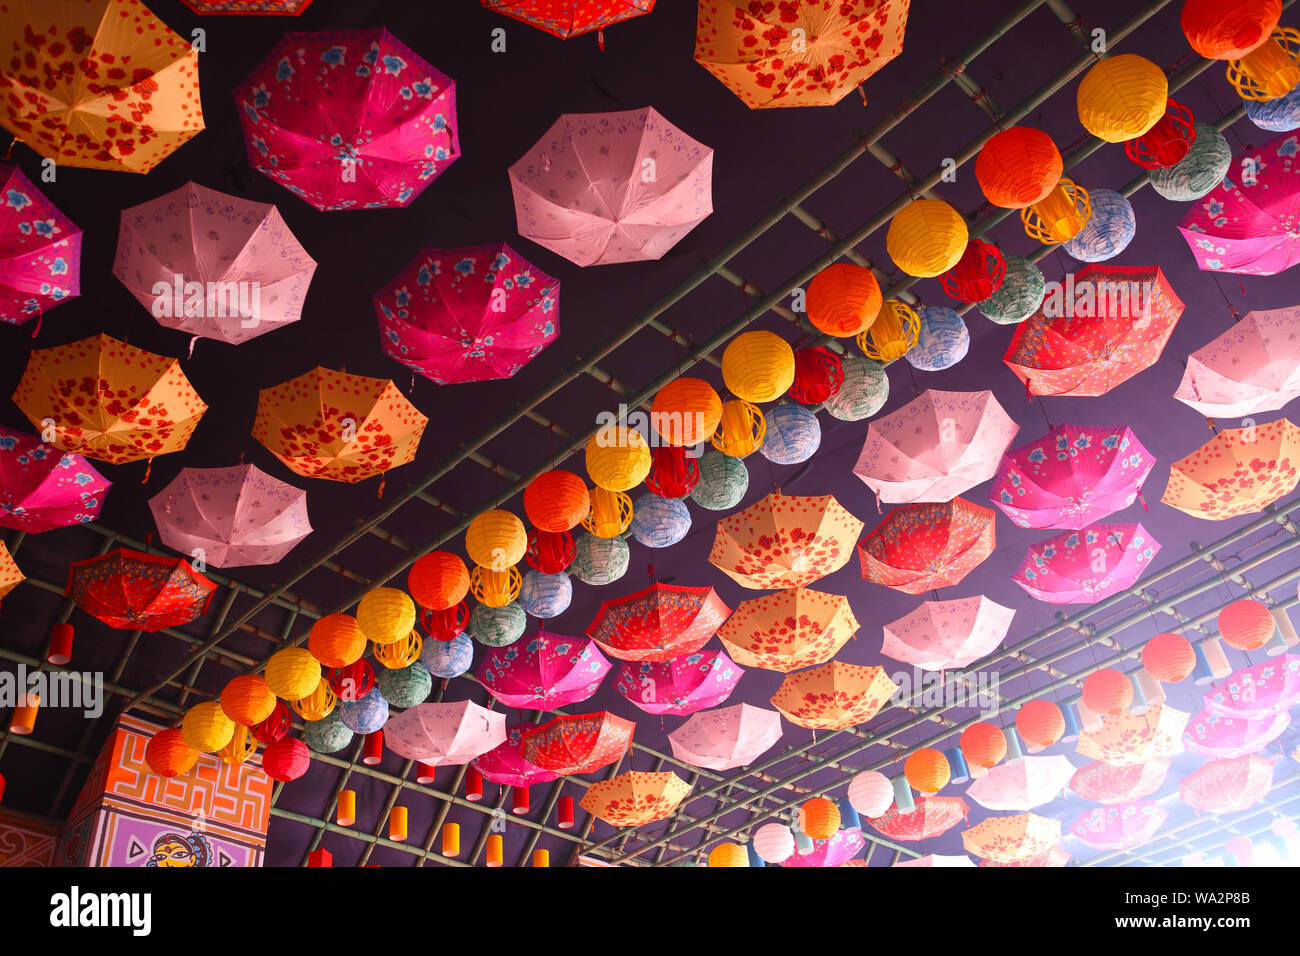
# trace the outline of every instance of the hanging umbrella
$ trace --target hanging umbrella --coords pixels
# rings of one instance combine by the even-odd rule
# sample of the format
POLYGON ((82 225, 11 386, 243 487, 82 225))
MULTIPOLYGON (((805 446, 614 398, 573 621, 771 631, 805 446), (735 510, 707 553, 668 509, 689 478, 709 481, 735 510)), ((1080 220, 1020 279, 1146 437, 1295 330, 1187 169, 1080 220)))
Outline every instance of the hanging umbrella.
POLYGON ((96 557, 71 563, 65 593, 83 610, 113 628, 151 632, 186 625, 206 613, 216 585, 184 560, 121 548, 96 557))
POLYGON ((782 739, 780 714, 745 704, 698 712, 668 736, 674 757, 695 766, 716 771, 724 771, 749 764, 782 739))
POLYGON ((501 704, 522 709, 553 710, 566 705, 587 700, 594 694, 612 666, 592 641, 585 638, 574 638, 540 630, 529 639, 517 641, 507 646, 488 648, 475 676, 501 704))
POLYGON ((115 465, 183 450, 207 407, 191 386, 177 360, 147 352, 102 334, 65 345, 32 351, 12 399, 44 435, 47 419, 53 420, 53 446, 115 465))
POLYGON ((722 651, 708 650, 681 656, 666 662, 626 662, 620 665, 616 678, 616 691, 646 713, 686 716, 706 708, 717 707, 726 701, 745 672, 722 651))
POLYGON ((385 746, 400 757, 436 766, 465 764, 492 750, 506 740, 505 714, 489 710, 469 701, 436 703, 425 702, 392 716, 383 727, 385 746))
POLYGON ((657 582, 647 588, 622 598, 603 602, 594 620, 586 632, 606 653, 621 660, 640 661, 664 661, 700 650, 731 612, 712 588, 661 584, 657 582))
POLYGON ((928 389, 913 401, 887 416, 873 420, 853 472, 875 493, 879 501, 890 503, 946 502, 993 476, 1005 451, 1020 429, 989 391, 961 392, 928 389))
POLYGON ((0 321, 20 325, 61 303, 80 294, 80 277, 82 231, 30 182, 18 167, 0 165, 0 260, 0 321))
POLYGON ((881 653, 898 661, 931 671, 966 667, 993 651, 1005 637, 1015 612, 982 596, 946 601, 926 601, 909 614, 885 625, 881 653))
POLYGON ((1153 794, 1162 786, 1171 763, 1169 757, 1156 757, 1144 763, 1116 767, 1101 761, 1094 761, 1078 769, 1068 784, 1069 789, 1084 799, 1104 804, 1116 804, 1138 800, 1153 794))
POLYGON ((1010 863, 1049 853, 1061 840, 1060 821, 1029 813, 990 817, 961 833, 964 849, 975 856, 1003 863, 1010 863))
POLYGON ((586 0, 578 4, 570 0, 481 0, 484 7, 529 24, 563 39, 594 31, 601 35, 601 46, 603 50, 603 28, 648 13, 653 9, 655 0, 586 0))
POLYGON ((618 760, 631 748, 635 724, 606 711, 557 717, 533 731, 524 733, 524 756, 530 762, 563 776, 593 772, 618 760))
POLYGON ((853 0, 831 3, 820 0, 798 0, 777 4, 760 4, 739 0, 724 0, 699 6, 694 58, 752 109, 762 108, 834 105, 902 52, 909 4, 904 0, 853 0))
POLYGON ((526 760, 523 755, 523 735, 537 728, 537 724, 530 721, 521 721, 506 728, 507 739, 490 750, 474 758, 471 765, 486 779, 501 786, 525 787, 549 782, 559 778, 557 774, 539 767, 526 760))
POLYGON ((298 16, 313 0, 185 0, 186 5, 197 13, 204 14, 268 15, 298 16))
POLYGON ((1100 850, 1126 850, 1146 843, 1163 824, 1167 817, 1167 812, 1154 801, 1128 802, 1112 806, 1093 808, 1082 813, 1070 827, 1070 832, 1087 846, 1100 850))
POLYGON ((1189 751, 1213 758, 1235 758, 1260 751, 1286 731, 1292 720, 1287 712, 1277 712, 1256 718, 1228 717, 1212 709, 1206 709, 1194 715, 1188 723, 1183 736, 1183 743, 1189 751))
POLYGON ((1156 461, 1127 426, 1102 427, 1064 425, 1052 426, 1048 434, 1006 454, 988 496, 1016 525, 1025 528, 1059 528, 1079 530, 1133 504, 1156 461))
POLYGON ((1076 768, 1062 755, 1020 757, 992 767, 985 775, 975 780, 967 789, 967 796, 982 806, 994 810, 1026 811, 1054 800, 1073 777, 1076 768))
POLYGON ((879 712, 900 688, 880 666, 862 666, 833 661, 816 667, 786 675, 770 702, 792 722, 807 728, 839 730, 867 722, 879 712))
POLYGON ((691 785, 672 772, 643 772, 629 771, 608 779, 591 783, 579 805, 589 813, 614 827, 638 827, 664 819, 673 813, 691 790, 691 785))
POLYGON ((1012 579, 1034 598, 1052 604, 1093 603, 1132 587, 1144 572, 1160 549, 1160 544, 1139 524, 1114 524, 1096 523, 1078 531, 1069 531, 1030 547, 1012 579))
POLYGON ((1209 761, 1193 773, 1183 778, 1180 784, 1180 800, 1199 811, 1220 814, 1240 812, 1256 805, 1267 795, 1273 784, 1274 768, 1272 760, 1252 754, 1236 758, 1209 761))
POLYGON ((1128 766, 1144 764, 1156 758, 1173 756, 1182 751, 1181 737, 1190 715, 1163 704, 1156 704, 1139 714, 1128 712, 1101 718, 1101 726, 1093 730, 1085 730, 1080 733, 1076 747, 1078 753, 1087 758, 1104 762, 1113 766, 1128 766))
POLYGON ((299 320, 316 264, 286 225, 275 206, 216 191, 191 182, 153 200, 122 211, 113 273, 162 326, 235 345, 299 320))
POLYGON ((960 498, 945 503, 905 505, 892 510, 857 546, 863 579, 913 595, 957 584, 992 553, 996 545, 994 511, 960 498))
POLYGON ((1042 854, 1027 857, 1023 859, 1004 863, 987 859, 981 860, 979 866, 984 867, 1062 867, 1066 866, 1071 858, 1070 854, 1061 846, 1057 845, 1042 854))
POLYGON ((1171 464, 1169 481, 1161 501, 1192 516, 1210 520, 1222 520, 1256 513, 1293 491, 1300 480, 1300 428, 1284 418, 1269 423, 1222 430, 1193 453, 1171 464))
POLYGON ((858 629, 859 624, 846 597, 802 588, 791 588, 739 603, 735 611, 718 632, 719 639, 738 663, 786 673, 829 661, 858 629))
POLYGON ((9 56, 2 74, 7 94, 0 109, 0 123, 35 151, 60 165, 145 173, 204 128, 199 92, 198 51, 187 38, 178 35, 141 3, 118 0, 85 0, 79 3, 51 3, 46 0, 13 0, 0 6, 0 36, 8 38, 9 56))
POLYGON ((945 855, 927 854, 927 855, 911 859, 901 859, 891 864, 892 867, 941 868, 955 867, 962 868, 976 866, 969 857, 962 855, 945 855))
POLYGON ((559 336, 559 282, 531 264, 505 243, 448 249, 425 249, 383 289, 372 296, 386 355, 440 385, 511 377, 559 336))
POLYGON ((1210 711, 1234 718, 1257 719, 1288 711, 1300 701, 1300 655, 1287 653, 1235 671, 1204 695, 1205 706, 1210 711))
POLYGON ((839 829, 830 839, 813 840, 813 850, 805 854, 796 853, 780 865, 788 867, 833 867, 842 866, 861 852, 865 846, 866 840, 860 829, 839 829))
POLYGON ((25 578, 4 543, 0 540, 0 601, 16 588, 25 578))
POLYGON ((652 107, 618 112, 562 115, 539 141, 509 169, 519 234, 580 266, 659 259, 712 211, 711 191, 713 151, 673 126, 652 107))
POLYGON ((843 567, 851 557, 853 544, 864 526, 831 495, 806 497, 786 496, 777 491, 750 506, 719 521, 709 558, 710 562, 744 587, 761 590, 804 586, 843 567))
POLYGON ((0 426, 0 526, 30 533, 37 533, 97 519, 111 483, 96 471, 82 455, 54 451, 36 436, 0 426))
POLYGON ((1295 331, 1300 324, 1300 306, 1251 312, 1215 339, 1188 356, 1185 371, 1174 397, 1207 417, 1238 418, 1280 409, 1300 395, 1300 338, 1295 331))
POLYGON ((1039 309, 1017 328, 1003 360, 1034 396, 1101 396, 1157 362, 1184 307, 1158 266, 1108 266, 1089 265, 1067 279, 1062 290, 1048 294, 1039 309))
POLYGON ((892 840, 911 842, 926 840, 941 835, 965 820, 970 807, 959 797, 922 796, 915 799, 914 810, 901 814, 894 804, 881 817, 868 819, 869 826, 892 840))
POLYGON ((355 483, 413 461, 428 418, 412 405, 391 380, 354 375, 319 367, 274 387, 261 390, 252 435, 295 473, 306 476, 355 483))
POLYGON ((288 33, 234 92, 250 164, 320 210, 405 207, 460 156, 454 82, 381 27, 357 30, 288 33))

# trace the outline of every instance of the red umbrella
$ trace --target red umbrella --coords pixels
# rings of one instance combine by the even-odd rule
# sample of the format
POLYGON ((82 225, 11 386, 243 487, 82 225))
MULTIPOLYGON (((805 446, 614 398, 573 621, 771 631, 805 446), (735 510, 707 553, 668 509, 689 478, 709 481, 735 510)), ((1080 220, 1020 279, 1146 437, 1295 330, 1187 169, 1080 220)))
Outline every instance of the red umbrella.
POLYGON ((1183 802, 1200 811, 1219 814, 1240 812, 1257 804, 1272 789, 1274 769, 1272 760, 1252 754, 1234 759, 1211 760, 1192 774, 1184 778, 1180 785, 1180 797, 1183 802))
POLYGON ((1068 785, 1068 789, 1085 799, 1104 804, 1116 804, 1139 800, 1156 792, 1163 784, 1171 762, 1169 757, 1156 757, 1144 763, 1124 766, 1116 766, 1100 761, 1094 761, 1077 770, 1068 785))
POLYGON ((621 599, 603 602, 587 633, 606 653, 623 660, 660 662, 697 651, 708 641, 730 614, 730 610, 712 588, 656 584, 621 599))
POLYGON ((922 594, 927 591, 956 584, 993 552, 996 545, 994 520, 996 512, 956 497, 951 502, 902 505, 894 509, 857 545, 864 579, 911 594, 922 594))
POLYGON ((960 797, 928 796, 916 798, 913 812, 900 813, 896 805, 892 805, 884 815, 867 821, 872 827, 885 836, 899 841, 918 841, 941 835, 965 820, 970 808, 960 797))
POLYGON ((313 0, 184 0, 186 4, 198 14, 274 15, 298 16, 306 9, 313 0))
POLYGON ((71 564, 65 594, 84 610, 113 628, 152 632, 189 623, 205 613, 216 585, 181 559, 120 548, 106 554, 71 564))
POLYGON ((583 0, 579 3, 572 0, 482 0, 483 6, 536 27, 563 39, 594 31, 601 31, 600 41, 603 49, 603 28, 622 21, 648 13, 653 9, 655 0, 583 0))
POLYGON ((635 726, 633 722, 604 711, 596 713, 557 717, 536 729, 523 734, 523 757, 532 764, 563 776, 592 772, 616 761, 631 748, 635 726))

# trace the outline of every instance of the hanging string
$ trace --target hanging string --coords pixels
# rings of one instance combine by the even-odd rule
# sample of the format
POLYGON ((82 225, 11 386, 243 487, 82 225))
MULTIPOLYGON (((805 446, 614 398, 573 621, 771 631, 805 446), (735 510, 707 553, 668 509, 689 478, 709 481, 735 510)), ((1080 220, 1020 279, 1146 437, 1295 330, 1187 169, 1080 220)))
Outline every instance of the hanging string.
POLYGON ((1233 318, 1234 322, 1240 321, 1241 315, 1238 310, 1228 297, 1221 285, 1217 273, 1211 272, 1210 275, 1217 290, 1219 291, 1233 318))
POLYGON ((1050 419, 1045 404, 1040 397, 1037 403, 1041 411, 1049 431, 1054 430, 1055 426, 1050 419))
POLYGON ((42 326, 43 316, 43 311, 38 302, 38 308, 36 324, 31 334, 31 338, 35 339, 38 335, 42 326))
POLYGON ((19 139, 15 135, 11 140, 3 159, 3 162, 10 162, 14 148, 19 139))
POLYGON ((920 390, 916 378, 914 369, 910 362, 906 363, 909 375, 912 383, 915 396, 920 397, 920 390))

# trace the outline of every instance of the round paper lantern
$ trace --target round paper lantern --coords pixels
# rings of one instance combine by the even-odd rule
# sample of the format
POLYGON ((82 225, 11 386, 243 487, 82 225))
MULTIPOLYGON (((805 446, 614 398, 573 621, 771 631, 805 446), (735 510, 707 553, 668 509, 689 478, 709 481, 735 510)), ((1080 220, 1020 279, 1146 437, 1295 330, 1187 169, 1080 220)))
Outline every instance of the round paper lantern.
POLYGON ((1195 650, 1188 641, 1180 635, 1171 633, 1162 633, 1154 636, 1147 641, 1142 650, 1141 657, 1142 665, 1149 674, 1158 681, 1165 683, 1179 683, 1191 674, 1196 664, 1195 650))
MULTIPOLYGON (((404 669, 419 659, 423 641, 418 632, 412 631, 406 639, 386 645, 374 645, 373 652, 374 660, 388 670, 404 669)), ((464 614, 464 620, 468 620, 468 610, 464 614)), ((459 629, 463 630, 463 623, 459 629)), ((431 615, 438 612, 430 612, 431 615)))
POLYGON ((453 679, 467 673, 473 662, 473 643, 467 634, 462 634, 450 642, 427 645, 421 657, 421 664, 434 676, 447 680, 453 679))
POLYGON ((562 614, 570 605, 572 598, 572 585, 569 576, 563 573, 545 574, 531 570, 524 575, 518 599, 518 603, 527 613, 540 618, 551 618, 562 614))
POLYGON ((1258 127, 1266 131, 1285 132, 1300 128, 1300 86, 1281 97, 1269 101, 1245 100, 1243 104, 1246 116, 1258 127))
POLYGON ((1192 48, 1203 57, 1210 59, 1231 60, 1243 57, 1266 42, 1277 25, 1282 12, 1282 0, 1185 0, 1180 15, 1180 24, 1192 48))
POLYGON ((920 748, 909 755, 904 762, 904 774, 909 784, 918 791, 924 793, 935 793, 942 789, 950 781, 951 769, 945 754, 935 748, 920 748))
POLYGON ((1006 258, 1006 273, 1001 287, 992 295, 977 305, 980 313, 993 322, 1004 325, 1022 323, 1039 308, 1044 297, 1046 281, 1042 271, 1032 262, 1025 258, 1010 256, 1006 258))
POLYGON ((250 727, 269 718, 276 709, 277 699, 261 675, 248 674, 235 677, 225 685, 220 696, 220 703, 224 713, 235 723, 243 726, 250 727))
POLYGON ((523 498, 525 513, 536 528, 544 531, 557 533, 568 531, 580 524, 590 508, 589 494, 584 480, 578 475, 569 471, 557 469, 542 473, 526 487, 523 498))
POLYGON ((679 446, 659 446, 652 451, 652 469, 645 481, 646 487, 655 494, 667 498, 682 498, 689 494, 698 482, 700 477, 697 459, 693 456, 688 456, 687 449, 679 446))
POLYGON ((583 534, 577 539, 575 557, 571 567, 572 573, 583 583, 593 586, 604 586, 619 580, 627 570, 630 558, 630 549, 626 541, 619 538, 602 538, 589 534, 583 534))
POLYGON ((677 499, 665 498, 652 494, 645 494, 637 500, 630 528, 633 535, 641 544, 651 548, 662 548, 671 546, 681 541, 690 530, 691 522, 689 510, 683 502, 677 499))
POLYGON ((522 583, 522 577, 517 568, 512 567, 500 572, 475 566, 470 575, 470 590, 477 601, 490 607, 501 607, 514 601, 518 596, 522 583))
POLYGON ((838 392, 827 400, 824 408, 834 418, 845 421, 859 421, 878 413, 888 399, 889 389, 888 379, 884 367, 875 361, 853 353, 847 353, 840 357, 844 380, 838 392))
POLYGON ((633 508, 631 498, 622 492, 614 492, 597 487, 590 491, 591 508, 582 526, 589 532, 599 538, 614 538, 624 533, 630 525, 633 515, 633 508))
POLYGON ((320 753, 336 753, 349 745, 354 737, 354 732, 344 724, 337 713, 332 713, 321 720, 305 722, 302 738, 309 748, 320 753))
POLYGON ((184 715, 181 728, 184 740, 189 746, 202 753, 215 753, 227 745, 234 734, 235 724, 224 712, 218 702, 204 702, 194 706, 184 715))
POLYGON ((657 433, 672 446, 693 446, 712 437, 721 417, 722 405, 720 397, 710 384, 702 379, 688 376, 681 376, 659 389, 654 398, 651 411, 651 421, 657 433))
POLYGON ((506 646, 515 642, 522 636, 527 625, 527 613, 516 603, 511 603, 495 609, 486 605, 478 605, 472 611, 466 631, 473 639, 487 646, 506 646))
POLYGON ((890 362, 903 357, 916 343, 920 327, 919 315, 909 306, 896 299, 885 300, 878 317, 869 330, 859 335, 856 341, 859 347, 868 358, 881 362, 890 362))
POLYGON ((1049 134, 1029 127, 1015 126, 999 132, 986 142, 976 159, 975 174, 982 191, 991 204, 1002 208, 1015 209, 1025 208, 1041 201, 1054 190, 1063 175, 1063 158, 1049 134))
POLYGON ((273 779, 284 782, 290 782, 298 779, 305 774, 310 765, 310 752, 306 744, 296 738, 285 737, 266 746, 262 756, 262 766, 267 775, 273 779))
POLYGON ((1168 96, 1168 82, 1163 70, 1153 62, 1135 54, 1115 54, 1100 60, 1090 68, 1079 85, 1076 99, 1080 122, 1093 135, 1107 142, 1118 143, 1141 136, 1153 127, 1165 113, 1168 96))
POLYGON ((189 772, 197 762, 200 752, 187 743, 180 728, 168 728, 160 731, 151 738, 146 746, 145 759, 152 772, 165 777, 175 777, 189 772))
POLYGON ((403 668, 390 670, 386 669, 378 674, 376 681, 377 690, 392 707, 409 708, 425 701, 432 689, 432 678, 428 670, 418 662, 403 668))
POLYGON ((829 349, 822 347, 805 347, 796 351, 796 368, 794 381, 787 394, 801 404, 819 405, 837 392, 842 385, 843 374, 839 357, 829 349))
POLYGON ((1065 718, 1059 707, 1053 702, 1041 699, 1028 702, 1020 707, 1016 717, 1016 730, 1024 741, 1032 747, 1045 748, 1053 745, 1064 735, 1066 728, 1065 718))
POLYGON ((321 680, 321 666, 306 647, 289 647, 278 651, 269 658, 264 674, 268 686, 279 697, 289 701, 298 700, 312 693, 321 680))
POLYGON ((560 532, 550 532, 535 528, 528 533, 528 548, 524 557, 531 568, 544 574, 557 574, 567 569, 575 556, 576 548, 572 535, 568 531, 560 532))
POLYGON ((1082 697, 1084 705, 1090 710, 1099 715, 1117 715, 1122 713, 1132 704, 1134 696, 1133 685, 1127 676, 1121 672, 1112 668, 1105 668, 1093 672, 1084 679, 1082 686, 1082 697))
MULTIPOLYGON (((381 729, 389 718, 389 703, 377 689, 371 689, 368 693, 355 700, 341 700, 337 709, 339 718, 345 726, 356 734, 367 735, 381 729)), ((433 645, 439 648, 449 646, 440 642, 433 645)))
POLYGON ((1001 728, 990 722, 980 721, 963 730, 960 739, 961 752, 968 765, 977 767, 990 768, 996 765, 1006 756, 1007 750, 1006 738, 1001 728))
POLYGON ((434 610, 443 610, 453 607, 464 599, 469 590, 469 573, 463 560, 457 555, 444 551, 433 551, 418 558, 408 572, 407 584, 411 595, 420 606, 434 610))
POLYGON ((1063 245, 1064 250, 1075 259, 1086 262, 1101 262, 1119 255, 1133 239, 1136 229, 1135 215, 1129 201, 1119 193, 1109 189, 1094 189, 1089 195, 1092 213, 1088 221, 1079 233, 1063 245))
POLYGON ((883 301, 879 283, 869 268, 849 263, 835 263, 820 271, 809 283, 805 300, 808 319, 813 326, 825 334, 836 337, 853 337, 868 328, 878 313, 883 301))
POLYGON ((311 693, 295 701, 290 701, 289 706, 305 720, 309 721, 320 720, 334 712, 338 702, 337 695, 328 681, 322 679, 311 693))
POLYGON ((910 276, 921 278, 938 276, 955 266, 965 251, 968 239, 967 224, 959 212, 942 200, 919 199, 911 202, 893 217, 886 235, 886 246, 888 254, 898 268, 910 276))
POLYGON ((744 847, 734 843, 726 842, 717 845, 708 855, 708 867, 748 867, 748 856, 744 847))
POLYGON ((417 617, 414 603, 405 592, 392 587, 380 587, 372 590, 362 597, 357 607, 356 620, 365 636, 377 644, 388 644, 406 638, 415 626, 417 617))
POLYGON ((848 798, 854 809, 863 816, 874 819, 883 816, 894 802, 895 797, 893 785, 889 779, 877 771, 865 771, 854 776, 849 785, 848 798))
POLYGON ((609 424, 597 431, 588 442, 585 455, 586 467, 589 476, 598 487, 615 492, 625 491, 639 485, 649 472, 651 465, 650 451, 645 439, 640 432, 618 424, 609 424))
POLYGON ((729 510, 739 504, 748 489, 749 473, 743 461, 711 449, 703 454, 698 462, 701 479, 690 494, 691 499, 704 508, 715 511, 729 510))
POLYGON ((753 836, 752 845, 756 853, 765 863, 780 864, 795 854, 795 842, 793 834, 789 827, 776 823, 769 823, 760 827, 753 836))
POLYGON ((924 307, 918 311, 920 325, 916 343, 904 356, 910 365, 922 371, 938 371, 951 367, 963 359, 968 352, 970 340, 969 332, 962 318, 955 310, 944 307, 924 307))
POLYGON ((949 296, 967 304, 984 300, 1001 286, 1005 274, 1006 266, 1002 252, 993 244, 979 240, 970 240, 956 265, 940 276, 940 283, 949 296))
POLYGON ((742 459, 757 450, 762 445, 766 432, 766 422, 760 409, 748 401, 737 399, 724 402, 722 416, 717 430, 711 441, 712 446, 725 455, 742 459))
POLYGON ((821 431, 816 414, 809 409, 800 405, 776 405, 766 413, 766 437, 760 449, 762 455, 775 464, 789 465, 801 463, 811 458, 820 445, 821 431))
POLYGON ((1256 600, 1243 599, 1230 603, 1221 609, 1217 617, 1217 627, 1221 638, 1233 648, 1244 651, 1257 650, 1273 637, 1276 623, 1267 606, 1256 600))
POLYGON ((838 807, 834 801, 818 796, 803 803, 799 812, 799 826, 802 832, 815 840, 823 840, 830 839, 840 827, 841 817, 838 807))
POLYGON ((367 636, 355 618, 345 614, 331 614, 318 619, 311 627, 308 638, 308 649, 323 666, 329 668, 344 667, 360 659, 365 653, 367 646, 367 636))
POLYGON ((1091 216, 1090 194, 1069 178, 1064 178, 1046 199, 1030 207, 1020 210, 1020 217, 1026 234, 1046 245, 1067 242, 1082 230, 1091 216))
POLYGON ((521 561, 527 549, 527 533, 522 521, 511 512, 499 509, 491 509, 476 517, 467 528, 465 536, 465 546, 471 561, 480 566, 495 571, 503 571, 521 561))
POLYGON ((1175 201, 1186 202, 1200 199, 1212 191, 1223 181, 1232 165, 1232 151, 1225 137, 1211 124, 1196 123, 1196 137, 1186 157, 1172 167, 1148 171, 1148 178, 1153 188, 1163 197, 1175 201))
POLYGON ((261 743, 270 743, 287 735, 292 725, 292 719, 290 709, 283 700, 277 700, 271 714, 264 720, 250 728, 254 737, 261 743))
POLYGON ((746 331, 732 339, 725 349, 722 360, 722 374, 727 389, 738 398, 754 403, 770 402, 778 398, 788 390, 794 379, 795 365, 793 349, 784 339, 773 333, 761 330, 746 331))

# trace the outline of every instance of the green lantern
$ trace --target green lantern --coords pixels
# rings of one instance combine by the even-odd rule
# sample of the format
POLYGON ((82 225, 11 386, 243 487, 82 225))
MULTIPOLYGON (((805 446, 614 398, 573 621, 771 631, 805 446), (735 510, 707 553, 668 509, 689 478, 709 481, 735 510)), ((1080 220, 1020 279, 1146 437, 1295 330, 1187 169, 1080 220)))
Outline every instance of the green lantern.
POLYGON ((998 324, 1008 325, 1023 322, 1041 306, 1045 292, 1045 277, 1039 268, 1027 259, 1007 255, 1005 276, 1001 287, 989 297, 978 304, 978 310, 988 319, 998 324))
POLYGON ((524 632, 527 622, 527 614, 517 602, 511 602, 499 608, 493 608, 481 604, 476 606, 471 614, 466 631, 476 640, 488 646, 504 646, 514 643, 524 632))
POLYGON ((835 418, 845 421, 859 421, 876 414, 888 400, 889 386, 886 371, 881 364, 855 352, 846 352, 841 358, 843 380, 840 389, 824 403, 824 407, 835 418))
POLYGON ((337 708, 321 720, 306 722, 302 738, 309 748, 320 753, 334 753, 348 746, 354 737, 353 731, 343 724, 340 713, 337 708))
POLYGON ((621 538, 600 538, 584 532, 575 543, 575 556, 569 570, 583 583, 594 586, 604 586, 620 579, 629 567, 630 549, 626 541, 621 538))
POLYGON ((393 706, 403 708, 413 707, 423 702, 432 690, 432 677, 426 668, 417 662, 404 668, 396 669, 383 668, 376 676, 376 683, 381 695, 393 706))
POLYGON ((1228 173, 1232 160, 1231 148, 1223 135, 1212 124, 1194 123, 1196 137, 1186 156, 1173 167, 1149 170, 1148 175, 1152 187, 1165 198, 1175 201, 1188 202, 1205 196, 1220 184, 1228 173))
POLYGON ((709 449, 699 459, 700 480, 690 493, 690 497, 699 505, 709 510, 722 511, 735 507, 743 498, 748 488, 749 474, 743 459, 725 455, 715 450, 709 449))

